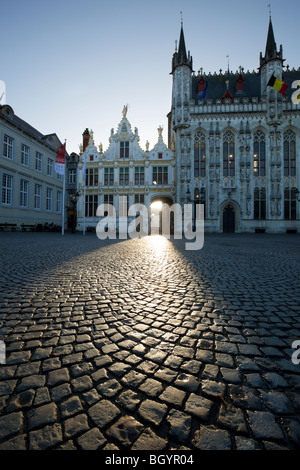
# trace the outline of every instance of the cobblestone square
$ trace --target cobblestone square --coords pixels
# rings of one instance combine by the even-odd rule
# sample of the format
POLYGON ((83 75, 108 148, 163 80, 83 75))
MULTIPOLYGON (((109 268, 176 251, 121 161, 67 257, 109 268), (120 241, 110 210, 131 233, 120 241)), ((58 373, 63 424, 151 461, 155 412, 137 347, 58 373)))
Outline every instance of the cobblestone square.
POLYGON ((23 233, 0 233, 0 340, 5 346, 5 363, 0 364, 0 450, 80 449, 85 450, 257 450, 300 450, 300 365, 293 343, 300 340, 300 237, 296 235, 247 234, 233 235, 205 234, 204 247, 198 251, 185 251, 185 240, 171 240, 158 236, 122 241, 100 241, 95 234, 23 233))

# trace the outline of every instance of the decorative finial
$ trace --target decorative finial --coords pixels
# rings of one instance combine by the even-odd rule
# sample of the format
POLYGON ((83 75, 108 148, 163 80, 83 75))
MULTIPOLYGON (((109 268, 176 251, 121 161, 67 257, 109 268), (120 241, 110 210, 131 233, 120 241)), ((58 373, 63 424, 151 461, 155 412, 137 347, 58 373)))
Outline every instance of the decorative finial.
POLYGON ((94 130, 90 129, 90 139, 89 140, 93 141, 93 137, 94 139, 93 135, 93 131, 94 130))
POLYGON ((269 10, 269 18, 271 21, 271 5, 269 2, 268 6, 269 10))
POLYGON ((175 40, 175 52, 177 52, 177 40, 175 40))
POLYGON ((181 16, 181 27, 183 24, 183 12, 182 11, 180 12, 181 16))
POLYGON ((229 87, 229 80, 225 80, 227 81, 225 82, 227 87, 227 91, 229 87))
POLYGON ((228 74, 230 72, 229 61, 229 55, 226 56, 228 60, 228 74))

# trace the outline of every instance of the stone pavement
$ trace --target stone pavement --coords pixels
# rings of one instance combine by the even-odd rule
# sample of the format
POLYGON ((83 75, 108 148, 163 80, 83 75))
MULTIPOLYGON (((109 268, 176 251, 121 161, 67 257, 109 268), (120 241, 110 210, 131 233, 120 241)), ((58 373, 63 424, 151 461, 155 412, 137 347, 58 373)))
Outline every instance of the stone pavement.
POLYGON ((300 364, 292 362, 293 342, 300 339, 300 237, 296 235, 206 235, 203 249, 199 251, 184 251, 185 241, 168 241, 163 236, 123 241, 99 241, 95 234, 73 235, 26 233, 0 233, 0 338, 6 346, 6 364, 0 365, 0 450, 46 449, 169 450, 300 449, 300 364))

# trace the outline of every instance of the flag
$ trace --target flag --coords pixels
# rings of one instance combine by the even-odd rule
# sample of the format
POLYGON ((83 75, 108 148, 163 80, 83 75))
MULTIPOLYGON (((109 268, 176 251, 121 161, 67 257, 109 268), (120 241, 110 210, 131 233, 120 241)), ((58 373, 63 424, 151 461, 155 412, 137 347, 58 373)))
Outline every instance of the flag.
POLYGON ((199 98, 200 99, 204 98, 206 96, 206 92, 208 87, 208 83, 206 80, 205 84, 205 88, 201 94, 199 98))
POLYGON ((278 79, 273 75, 272 75, 267 85, 268 86, 272 87, 277 90, 280 94, 284 96, 285 94, 286 89, 287 91, 288 86, 286 83, 278 79))
POLYGON ((67 143, 63 144, 57 149, 57 154, 55 164, 55 171, 59 174, 64 175, 65 165, 65 156, 66 148, 66 144, 67 143))

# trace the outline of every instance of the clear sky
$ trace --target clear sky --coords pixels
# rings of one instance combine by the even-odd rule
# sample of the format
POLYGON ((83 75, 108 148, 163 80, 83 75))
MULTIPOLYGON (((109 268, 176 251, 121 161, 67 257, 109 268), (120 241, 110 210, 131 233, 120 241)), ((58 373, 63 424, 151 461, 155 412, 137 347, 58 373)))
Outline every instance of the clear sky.
MULTIPOLYGON (((102 144, 106 151, 111 128, 116 129, 122 117, 123 105, 129 104, 128 118, 133 128, 138 127, 141 146, 144 150, 147 139, 151 149, 157 141, 159 124, 164 126, 163 138, 167 144, 167 115, 170 110, 172 86, 171 61, 180 32, 181 10, 187 50, 191 52, 195 72, 202 67, 205 73, 227 69, 228 54, 230 69, 235 72, 242 65, 246 71, 258 70, 259 54, 265 50, 269 19, 268 0, 126 0, 0 0, 1 47, 0 78, 6 84, 6 103, 12 107, 17 115, 45 134, 56 132, 62 141, 67 140, 67 151, 78 153, 83 131, 88 127, 93 130, 96 145, 102 144)), ((291 68, 300 66, 299 48, 300 0, 272 0, 271 4, 272 20, 277 48, 282 44, 284 57, 291 68)))

